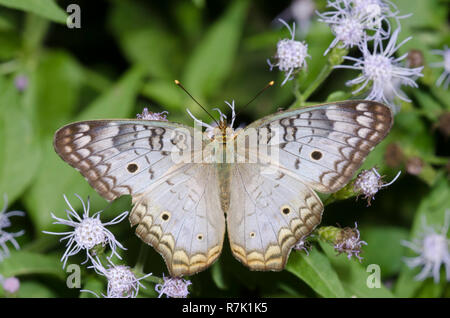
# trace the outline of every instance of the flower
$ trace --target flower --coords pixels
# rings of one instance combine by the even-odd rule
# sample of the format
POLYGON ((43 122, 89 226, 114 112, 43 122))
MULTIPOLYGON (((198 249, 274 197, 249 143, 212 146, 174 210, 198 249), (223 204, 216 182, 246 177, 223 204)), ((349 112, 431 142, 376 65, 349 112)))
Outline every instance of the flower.
POLYGON ((366 99, 378 101, 388 104, 392 104, 392 96, 396 96, 405 101, 410 102, 410 101, 397 86, 406 85, 414 87, 418 87, 415 81, 416 77, 424 76, 421 72, 423 67, 410 68, 401 66, 400 62, 407 57, 408 53, 396 58, 394 56, 395 52, 406 42, 412 38, 410 37, 401 42, 400 44, 396 45, 397 40, 400 29, 397 29, 392 35, 385 49, 380 38, 375 39, 373 53, 369 52, 368 42, 366 38, 360 46, 360 49, 363 54, 363 58, 356 58, 345 55, 344 59, 354 61, 355 65, 338 65, 333 67, 338 68, 342 68, 353 69, 362 71, 362 74, 357 78, 346 83, 347 86, 360 85, 352 94, 356 94, 360 92, 371 82, 372 88, 366 99))
POLYGON ((419 266, 423 266, 422 271, 414 278, 417 280, 423 280, 428 277, 433 277, 435 283, 438 283, 440 279, 440 271, 441 265, 445 264, 446 276, 447 281, 450 281, 450 260, 449 247, 450 241, 447 236, 450 218, 450 211, 447 211, 444 224, 439 234, 433 227, 427 226, 425 218, 422 221, 423 231, 419 236, 420 238, 415 239, 411 242, 403 240, 401 244, 413 250, 414 252, 419 254, 419 256, 410 258, 405 258, 404 260, 408 267, 413 268, 419 266))
POLYGON ((431 53, 437 55, 441 56, 443 57, 443 61, 435 63, 430 63, 431 68, 432 67, 442 67, 444 68, 443 72, 440 76, 436 82, 436 84, 439 88, 443 82, 446 90, 448 88, 450 81, 450 50, 447 45, 445 45, 443 50, 432 50, 431 53))
POLYGON ((382 188, 390 185, 397 180, 401 172, 400 170, 393 180, 389 183, 385 183, 382 181, 382 177, 374 167, 370 170, 364 170, 360 172, 354 183, 354 191, 360 194, 364 194, 364 199, 367 199, 368 203, 368 206, 370 206, 370 202, 374 197, 377 192, 382 188))
POLYGON ((327 7, 334 9, 323 13, 316 12, 319 17, 318 21, 329 24, 335 38, 324 53, 326 56, 332 47, 347 48, 351 48, 358 45, 363 42, 366 37, 369 40, 383 40, 389 37, 391 28, 389 19, 393 18, 397 21, 408 16, 397 16, 398 12, 393 4, 389 1, 377 0, 340 0, 331 1, 327 1, 327 7), (386 30, 382 27, 386 25, 386 30))
POLYGON ((192 284, 191 281, 180 278, 174 277, 164 277, 164 274, 163 277, 164 284, 156 284, 155 289, 159 294, 158 299, 164 294, 168 297, 175 298, 185 298, 189 295, 188 286, 192 284))
POLYGON ((307 241, 307 237, 303 237, 294 245, 293 249, 300 251, 304 251, 308 256, 309 254, 309 250, 311 249, 311 245, 309 241, 307 241))
POLYGON ((15 86, 17 90, 21 92, 25 91, 28 86, 28 78, 24 75, 17 75, 14 80, 15 86))
MULTIPOLYGON (((103 266, 98 259, 92 259, 92 266, 89 266, 89 268, 93 268, 97 273, 106 277, 108 281, 107 290, 107 295, 103 297, 110 298, 133 298, 137 297, 139 291, 139 287, 146 288, 139 281, 153 274, 150 273, 140 278, 136 278, 135 274, 131 271, 130 267, 124 265, 120 265, 108 264, 108 268, 103 267, 103 266)), ((87 290, 82 290, 92 293, 98 297, 96 294, 91 291, 87 290)))
POLYGON ((280 40, 277 44, 277 52, 275 56, 277 62, 276 64, 272 64, 269 59, 267 61, 272 71, 273 67, 278 67, 281 72, 286 72, 285 80, 280 84, 283 86, 287 81, 287 80, 291 79, 291 75, 299 70, 303 67, 306 67, 306 57, 310 57, 307 52, 308 47, 306 43, 294 40, 295 34, 295 22, 293 25, 292 30, 290 27, 284 20, 280 19, 278 20, 285 25, 288 29, 291 35, 291 39, 284 39, 280 40))
POLYGON ((4 198, 4 205, 0 213, 0 261, 9 256, 10 255, 8 246, 6 244, 9 242, 14 246, 17 251, 21 248, 15 238, 20 236, 24 234, 23 230, 14 233, 10 233, 4 230, 7 227, 11 226, 11 221, 8 219, 12 216, 24 216, 25 213, 21 211, 12 211, 6 212, 7 206, 8 206, 7 197, 5 193, 4 198))
POLYGON ((12 294, 16 293, 19 290, 20 286, 20 282, 18 278, 14 277, 10 277, 5 279, 1 278, 0 280, 3 288, 7 293, 12 294))
POLYGON ((355 221, 355 228, 346 227, 341 230, 336 237, 334 247, 338 254, 338 255, 342 253, 347 253, 348 259, 351 259, 352 256, 355 256, 361 262, 362 258, 359 254, 361 253, 361 249, 362 245, 367 245, 367 242, 360 240, 360 233, 357 228, 357 224, 355 221))
POLYGON ((316 4, 311 0, 293 0, 289 7, 282 12, 277 18, 277 20, 282 19, 287 20, 294 19, 299 26, 298 30, 301 36, 305 36, 309 28, 311 23, 311 19, 314 15, 316 4))
POLYGON ((67 198, 64 194, 64 199, 70 208, 70 210, 66 210, 67 220, 57 217, 52 213, 52 217, 57 221, 52 224, 59 224, 71 226, 75 229, 72 231, 59 233, 44 231, 43 232, 47 234, 61 235, 65 235, 60 241, 69 239, 66 245, 66 250, 61 259, 63 263, 63 268, 65 267, 68 257, 75 255, 82 250, 86 250, 87 258, 85 262, 91 257, 89 251, 98 245, 104 246, 108 244, 112 251, 111 256, 114 255, 121 259, 120 255, 117 254, 116 250, 117 246, 124 250, 126 249, 117 241, 112 233, 104 227, 119 223, 128 215, 127 211, 122 213, 111 221, 106 223, 101 222, 100 217, 101 211, 96 212, 93 216, 89 216, 90 203, 88 198, 86 206, 81 197, 75 194, 82 204, 84 212, 82 219, 73 208, 67 199, 67 198))
POLYGON ((164 121, 168 121, 166 117, 167 111, 165 111, 158 113, 149 112, 148 109, 149 108, 144 108, 142 113, 136 115, 138 119, 149 120, 164 121))

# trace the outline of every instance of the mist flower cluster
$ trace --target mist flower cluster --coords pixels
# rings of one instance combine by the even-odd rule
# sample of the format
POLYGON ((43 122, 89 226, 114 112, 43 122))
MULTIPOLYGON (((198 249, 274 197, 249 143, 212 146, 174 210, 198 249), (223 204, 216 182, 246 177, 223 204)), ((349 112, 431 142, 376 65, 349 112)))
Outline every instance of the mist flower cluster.
POLYGON ((352 62, 352 65, 335 65, 334 68, 345 68, 360 71, 361 75, 352 80, 347 81, 346 85, 353 87, 353 94, 359 94, 368 91, 365 99, 382 102, 391 106, 393 110, 397 110, 393 99, 398 98, 404 101, 411 102, 401 89, 403 85, 417 87, 416 78, 423 76, 422 72, 423 66, 413 67, 408 67, 404 60, 408 57, 407 53, 396 58, 397 52, 401 46, 411 39, 411 36, 398 43, 398 38, 400 31, 400 19, 408 17, 411 15, 401 16, 393 3, 385 0, 329 0, 327 3, 331 10, 323 13, 318 13, 320 21, 329 24, 335 38, 326 51, 325 56, 332 47, 348 48, 357 47, 363 57, 356 58, 351 56, 344 56, 344 60, 352 62), (392 31, 390 20, 395 20, 398 26, 392 31), (389 43, 384 44, 385 40, 389 43))

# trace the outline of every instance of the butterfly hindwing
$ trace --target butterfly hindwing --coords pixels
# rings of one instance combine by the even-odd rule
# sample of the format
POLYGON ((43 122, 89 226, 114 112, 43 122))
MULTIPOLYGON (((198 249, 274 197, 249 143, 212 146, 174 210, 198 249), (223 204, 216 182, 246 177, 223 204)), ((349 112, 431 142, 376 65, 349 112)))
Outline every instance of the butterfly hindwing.
POLYGON ((278 271, 283 269, 292 247, 298 240, 307 235, 320 223, 323 210, 323 206, 317 195, 306 185, 287 171, 282 169, 270 169, 266 166, 255 164, 237 164, 232 167, 231 180, 231 196, 229 209, 227 213, 227 229, 232 251, 235 257, 252 270, 273 270, 278 271))
POLYGON ((212 164, 187 164, 162 178, 148 188, 146 193, 133 197, 134 207, 130 215, 130 221, 132 225, 137 225, 136 234, 145 242, 153 246, 164 258, 169 271, 172 276, 191 275, 206 268, 212 264, 221 253, 225 229, 225 219, 220 205, 218 189, 217 171, 212 164))

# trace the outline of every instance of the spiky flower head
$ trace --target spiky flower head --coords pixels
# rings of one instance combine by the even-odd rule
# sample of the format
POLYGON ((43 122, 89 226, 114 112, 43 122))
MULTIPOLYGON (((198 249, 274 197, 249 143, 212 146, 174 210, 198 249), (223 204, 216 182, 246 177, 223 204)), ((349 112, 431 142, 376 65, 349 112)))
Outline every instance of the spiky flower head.
POLYGON ((404 85, 415 87, 419 87, 415 81, 417 78, 423 76, 422 72, 423 66, 412 68, 402 66, 401 62, 409 55, 407 53, 397 58, 394 56, 398 49, 406 42, 412 38, 410 37, 398 44, 396 44, 400 29, 397 29, 392 35, 386 47, 384 47, 381 39, 375 39, 373 51, 370 51, 367 37, 359 46, 363 56, 362 58, 356 58, 348 56, 343 57, 346 60, 353 61, 354 65, 338 65, 333 68, 344 68, 357 70, 361 71, 361 75, 355 79, 351 80, 346 83, 347 86, 360 86, 352 94, 357 94, 370 85, 371 87, 369 94, 364 99, 378 101, 392 106, 394 97, 397 97, 405 101, 411 102, 401 90, 399 86, 404 85))
POLYGON ((411 242, 407 241, 402 241, 402 245, 412 249, 415 253, 420 254, 416 257, 406 258, 404 260, 408 267, 412 268, 424 266, 423 267, 419 274, 414 278, 417 280, 423 280, 429 277, 433 277, 435 283, 438 283, 440 279, 440 269, 443 264, 445 266, 446 274, 446 280, 450 282, 450 258, 449 247, 450 241, 447 236, 450 220, 450 211, 447 210, 444 224, 439 232, 434 228, 426 224, 425 218, 422 219, 423 232, 415 239, 411 242))
POLYGON ((384 183, 381 176, 376 169, 377 168, 373 168, 369 170, 364 170, 360 172, 354 183, 354 191, 360 195, 360 194, 364 195, 364 199, 367 199, 368 205, 369 207, 371 202, 374 198, 376 193, 382 188, 391 185, 400 175, 401 171, 399 171, 395 178, 389 183, 384 183))
POLYGON ((163 276, 163 284, 156 284, 155 289, 159 294, 158 298, 165 294, 169 298, 185 298, 189 295, 188 286, 192 284, 191 281, 182 278, 176 277, 167 277, 163 276))
POLYGON ((7 232, 5 229, 11 226, 11 222, 9 218, 13 216, 23 216, 26 214, 21 211, 10 211, 6 212, 8 204, 6 193, 4 196, 4 205, 0 213, 0 261, 7 257, 9 257, 10 253, 8 248, 7 243, 11 243, 17 251, 20 247, 16 239, 18 237, 24 234, 23 230, 13 233, 7 232))
POLYGON ((136 115, 138 119, 149 120, 164 121, 168 121, 167 118, 168 111, 164 111, 159 113, 149 112, 148 108, 144 108, 142 113, 136 115))
POLYGON ((303 42, 294 40, 295 34, 295 22, 292 28, 283 20, 279 19, 288 29, 290 33, 291 37, 290 39, 284 39, 280 40, 277 44, 277 52, 275 56, 276 62, 277 63, 273 64, 268 59, 267 61, 272 71, 273 67, 278 67, 280 71, 285 72, 286 75, 284 80, 281 84, 282 87, 288 80, 292 79, 292 76, 302 68, 306 67, 306 58, 310 56, 307 54, 308 47, 306 43, 307 42, 303 42))
POLYGON ((361 262, 362 258, 360 255, 362 245, 367 245, 367 242, 360 240, 360 233, 357 227, 357 223, 355 221, 355 226, 353 229, 349 227, 344 228, 337 234, 334 245, 335 250, 338 252, 338 255, 345 252, 350 260, 353 255, 361 262))
POLYGON ((442 73, 436 82, 436 86, 440 87, 443 83, 443 87, 446 89, 448 88, 450 81, 450 50, 446 44, 442 50, 433 50, 432 53, 436 55, 443 57, 443 61, 434 63, 430 63, 430 66, 433 67, 439 68, 443 67, 443 71, 442 73))
POLYGON ((104 211, 99 211, 89 217, 90 201, 88 197, 86 205, 79 195, 75 194, 82 204, 84 212, 81 218, 72 206, 65 195, 63 197, 70 209, 66 211, 67 219, 58 218, 52 213, 52 217, 57 221, 52 224, 68 225, 74 228, 72 231, 58 233, 54 232, 42 231, 47 234, 60 235, 65 235, 60 241, 68 239, 66 246, 66 250, 61 259, 64 268, 69 257, 78 253, 82 250, 86 251, 87 258, 85 262, 92 256, 91 253, 95 254, 94 247, 99 246, 104 246, 108 245, 111 249, 111 256, 115 255, 121 259, 120 255, 116 251, 117 247, 125 250, 121 243, 116 240, 114 236, 106 227, 107 226, 120 223, 128 214, 128 212, 124 212, 109 222, 103 223, 100 219, 100 214, 104 211))

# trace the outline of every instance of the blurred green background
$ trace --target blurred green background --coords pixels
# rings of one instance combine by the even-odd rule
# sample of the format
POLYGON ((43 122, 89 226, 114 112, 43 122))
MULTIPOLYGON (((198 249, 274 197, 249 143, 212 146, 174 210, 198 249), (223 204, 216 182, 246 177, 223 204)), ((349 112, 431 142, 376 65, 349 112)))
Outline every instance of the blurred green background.
MULTIPOLYGON (((169 111, 168 120, 193 125, 185 109, 189 108, 198 117, 208 122, 206 115, 172 82, 177 78, 208 109, 216 107, 226 110, 225 101, 235 100, 238 110, 272 79, 277 83, 241 113, 236 124, 245 124, 283 108, 288 108, 295 99, 292 81, 280 88, 284 75, 276 70, 270 72, 265 59, 275 56, 277 40, 289 37, 288 31, 274 24, 274 19, 290 5, 291 1, 144 1, 130 0, 102 1, 0 0, 0 194, 6 193, 10 203, 8 210, 26 210, 26 218, 14 218, 13 230, 26 229, 26 234, 18 239, 22 249, 0 264, 0 275, 20 277, 19 297, 79 297, 79 290, 66 288, 66 275, 59 261, 64 250, 57 237, 43 234, 42 230, 65 231, 61 226, 53 226, 50 212, 63 217, 66 205, 62 197, 65 193, 75 208, 82 208, 73 193, 91 197, 92 212, 105 209, 102 219, 106 221, 131 207, 131 197, 122 197, 110 205, 95 193, 81 175, 57 156, 52 145, 53 134, 60 126, 79 120, 114 118, 134 118, 145 107, 154 112, 169 111), (73 2, 81 7, 81 29, 66 27, 66 8, 73 2), (25 88, 19 90, 16 83, 19 77, 26 78, 25 88)), ((357 221, 363 238, 368 244, 363 250, 363 264, 339 255, 325 244, 315 245, 309 256, 296 252, 291 253, 287 271, 276 273, 251 272, 232 257, 227 241, 219 261, 206 271, 191 277, 190 296, 350 297, 449 297, 450 290, 443 277, 438 285, 430 279, 418 283, 413 278, 417 271, 408 269, 402 262, 402 256, 414 256, 399 244, 402 239, 413 239, 421 230, 421 217, 425 214, 430 224, 443 225, 445 210, 450 208, 449 120, 450 92, 433 84, 443 69, 432 69, 427 65, 440 59, 429 52, 450 43, 448 19, 449 2, 438 0, 399 0, 394 2, 402 14, 413 13, 413 17, 402 20, 401 40, 410 35, 414 38, 400 49, 400 55, 411 49, 421 49, 425 58, 424 77, 419 80, 420 88, 405 90, 413 103, 402 102, 390 135, 371 153, 363 168, 377 167, 388 182, 401 169, 403 174, 393 185, 380 191, 370 207, 362 200, 349 199, 326 206, 322 225, 352 226, 357 221), (380 264, 383 288, 369 289, 366 285, 368 264, 380 264), (420 172, 414 175, 404 170, 412 158, 419 158, 422 163, 420 172), (403 155, 400 159, 393 155, 394 144, 400 147, 403 155)), ((323 54, 333 38, 330 28, 313 17, 306 39, 310 56, 300 88, 307 88, 327 61, 323 54)), ((358 75, 354 71, 335 70, 309 99, 308 104, 342 99, 350 93, 344 82, 358 75)), ((110 229, 128 249, 123 255, 125 264, 135 266, 141 243, 125 220, 110 229)), ((148 259, 145 271, 160 276, 167 273, 161 256, 148 246, 148 259)), ((82 280, 83 288, 101 292, 106 281, 91 270, 83 270, 82 280)), ((154 285, 145 282, 147 289, 140 292, 140 296, 155 296, 154 285)), ((79 263, 85 259, 81 255, 69 259, 69 263, 79 263)), ((316 1, 317 10, 325 10, 326 1, 316 1)))

